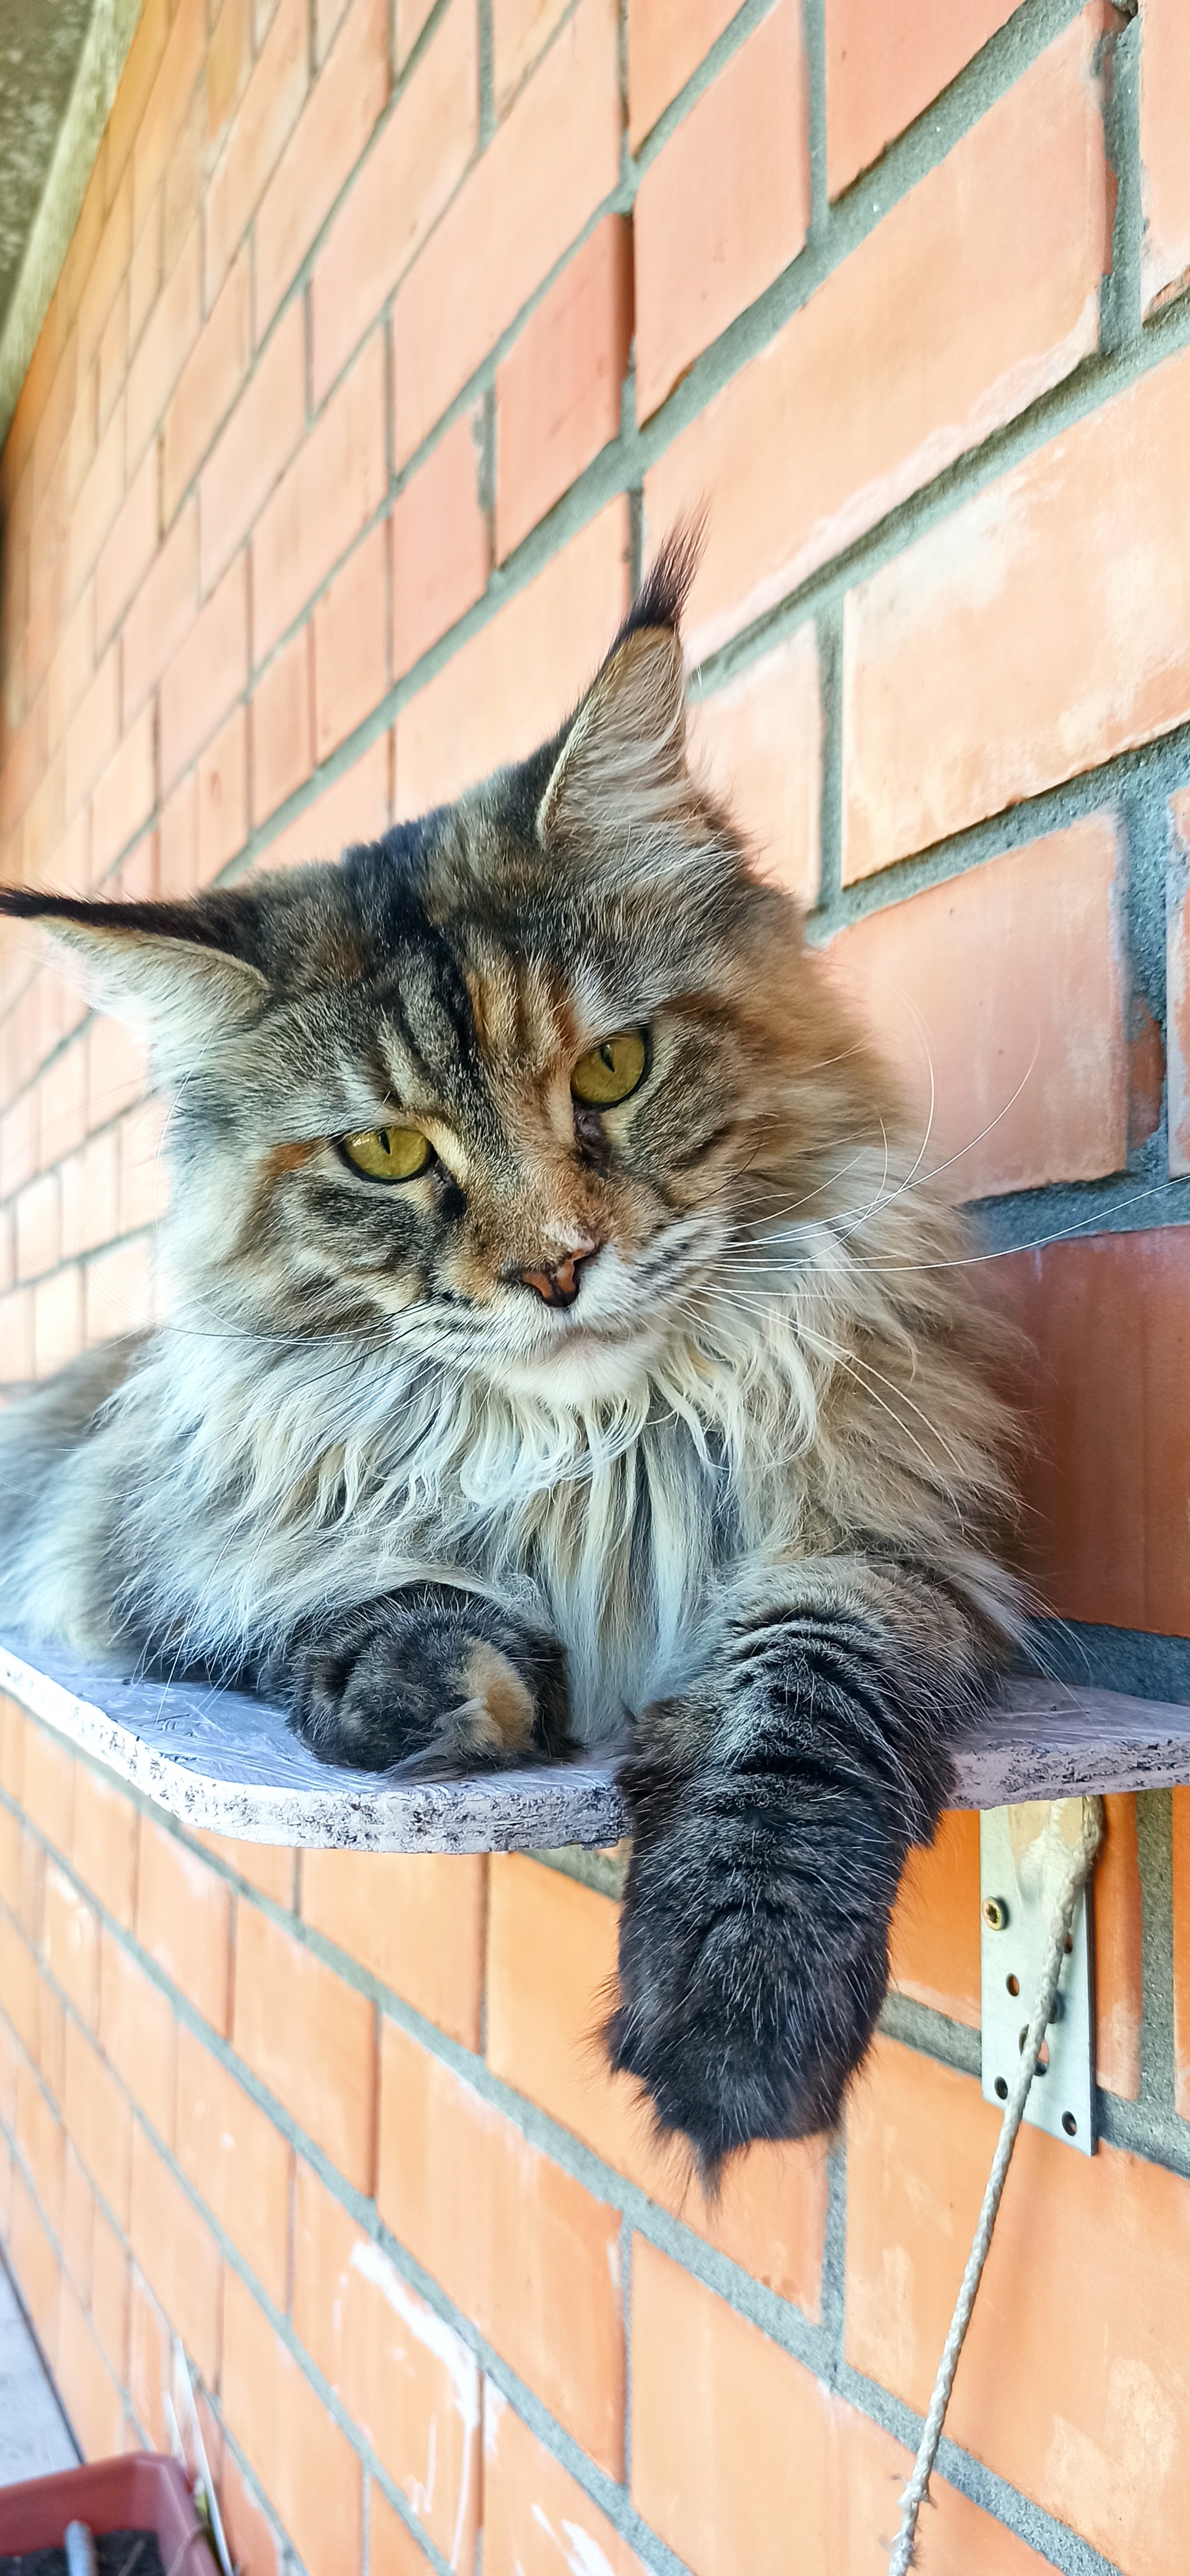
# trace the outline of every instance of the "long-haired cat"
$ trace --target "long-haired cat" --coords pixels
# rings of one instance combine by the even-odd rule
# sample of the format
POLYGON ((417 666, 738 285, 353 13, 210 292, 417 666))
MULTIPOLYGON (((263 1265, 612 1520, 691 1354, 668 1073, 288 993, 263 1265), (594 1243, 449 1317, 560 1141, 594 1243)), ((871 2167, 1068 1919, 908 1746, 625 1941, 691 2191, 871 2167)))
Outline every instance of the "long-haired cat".
POLYGON ((171 1322, 79 1360, 3 1417, 0 1617, 122 1664, 213 1670, 284 1698, 298 1733, 324 1759, 381 1769, 416 1753, 463 1767, 552 1754, 624 1733, 632 1843, 610 2051, 709 2171, 748 2139, 799 2136, 832 2124, 885 1992, 888 1918, 908 1846, 929 1840, 952 1776, 948 1746, 1014 1625, 1014 1593, 994 1554, 1007 1504, 1002 1429, 955 1219, 921 1178, 921 1144, 780 892, 755 874, 739 835, 687 765, 679 621, 691 549, 665 550, 575 717, 539 751, 437 812, 321 863, 179 902, 103 903, 8 889, 4 910, 46 922, 94 967, 101 994, 145 1022, 169 1113, 171 1322))

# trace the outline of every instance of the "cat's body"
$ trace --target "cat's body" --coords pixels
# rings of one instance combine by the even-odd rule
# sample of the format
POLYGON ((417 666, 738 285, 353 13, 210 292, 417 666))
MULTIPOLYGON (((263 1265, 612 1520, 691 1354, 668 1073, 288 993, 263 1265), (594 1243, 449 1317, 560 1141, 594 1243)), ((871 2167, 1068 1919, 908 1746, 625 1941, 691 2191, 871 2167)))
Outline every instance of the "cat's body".
POLYGON ((1006 1493, 959 1225, 920 1179, 921 1145, 802 938, 793 907, 752 875, 726 820, 701 797, 685 766, 676 624, 681 564, 664 562, 573 725, 533 761, 369 850, 187 907, 58 907, 58 921, 144 1009, 172 1092, 171 1323, 81 1364, 7 1416, 0 1431, 0 1620, 130 1662, 213 1669, 279 1693, 324 1756, 378 1766, 413 1752, 466 1765, 625 1736, 635 1832, 612 2049, 709 2164, 751 2135, 798 2134, 832 2120, 883 1993, 888 1912, 908 1843, 928 1837, 949 1782, 948 1742, 1013 1620, 1013 1595, 993 1556, 1006 1493))

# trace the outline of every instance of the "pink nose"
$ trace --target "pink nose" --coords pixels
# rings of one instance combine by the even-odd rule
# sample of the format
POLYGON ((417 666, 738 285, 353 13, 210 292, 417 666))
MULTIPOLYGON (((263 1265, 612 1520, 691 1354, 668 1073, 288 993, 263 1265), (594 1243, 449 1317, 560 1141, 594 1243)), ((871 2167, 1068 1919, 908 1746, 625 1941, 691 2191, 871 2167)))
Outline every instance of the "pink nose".
POLYGON ((562 1308, 570 1307, 577 1299, 581 1282, 579 1272, 596 1254, 601 1247, 597 1244, 582 1252, 571 1253, 555 1264, 537 1269, 523 1269, 519 1275, 523 1284, 534 1289, 547 1305, 562 1308))

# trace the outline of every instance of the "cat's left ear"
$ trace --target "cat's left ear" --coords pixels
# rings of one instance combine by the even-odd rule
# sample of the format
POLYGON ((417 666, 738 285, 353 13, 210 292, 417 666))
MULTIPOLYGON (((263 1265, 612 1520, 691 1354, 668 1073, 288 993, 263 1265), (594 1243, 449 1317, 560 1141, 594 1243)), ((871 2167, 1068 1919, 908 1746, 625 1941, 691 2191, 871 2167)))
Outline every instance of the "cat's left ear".
POLYGON ((187 902, 134 902, 96 901, 5 886, 0 889, 0 913, 41 924, 82 964, 87 985, 97 1005, 145 1026, 156 1055, 172 1064, 217 1034, 245 1026, 258 1015, 267 1000, 268 986, 261 957, 256 905, 250 897, 214 892, 187 902))

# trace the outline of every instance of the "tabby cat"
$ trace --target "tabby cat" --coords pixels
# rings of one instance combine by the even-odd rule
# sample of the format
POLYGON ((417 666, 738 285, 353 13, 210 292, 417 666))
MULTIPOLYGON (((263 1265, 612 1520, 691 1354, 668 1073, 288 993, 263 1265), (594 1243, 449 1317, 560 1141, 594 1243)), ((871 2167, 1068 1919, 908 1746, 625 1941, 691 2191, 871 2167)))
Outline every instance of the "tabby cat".
POLYGON ((46 922, 93 967, 101 997, 144 1023, 170 1109, 169 1324, 85 1356, 3 1417, 1 1620, 128 1667, 214 1672, 283 1699, 299 1736, 324 1760, 380 1770, 413 1756, 470 1770, 627 1738, 622 1778, 633 1831, 609 2057, 644 2086, 661 2128, 687 2137, 706 2175, 747 2140, 812 2134, 833 2124, 884 1995, 889 1914, 908 1847, 929 1840, 952 1779, 950 1745, 1015 1626, 1015 1597, 994 1553, 1008 1503, 1002 1427, 958 1222, 923 1178, 923 1147, 782 893, 757 874, 739 834, 688 764, 679 622, 692 554, 680 539, 664 550, 575 717, 536 754, 370 846, 183 902, 104 903, 7 889, 4 910, 46 922))

